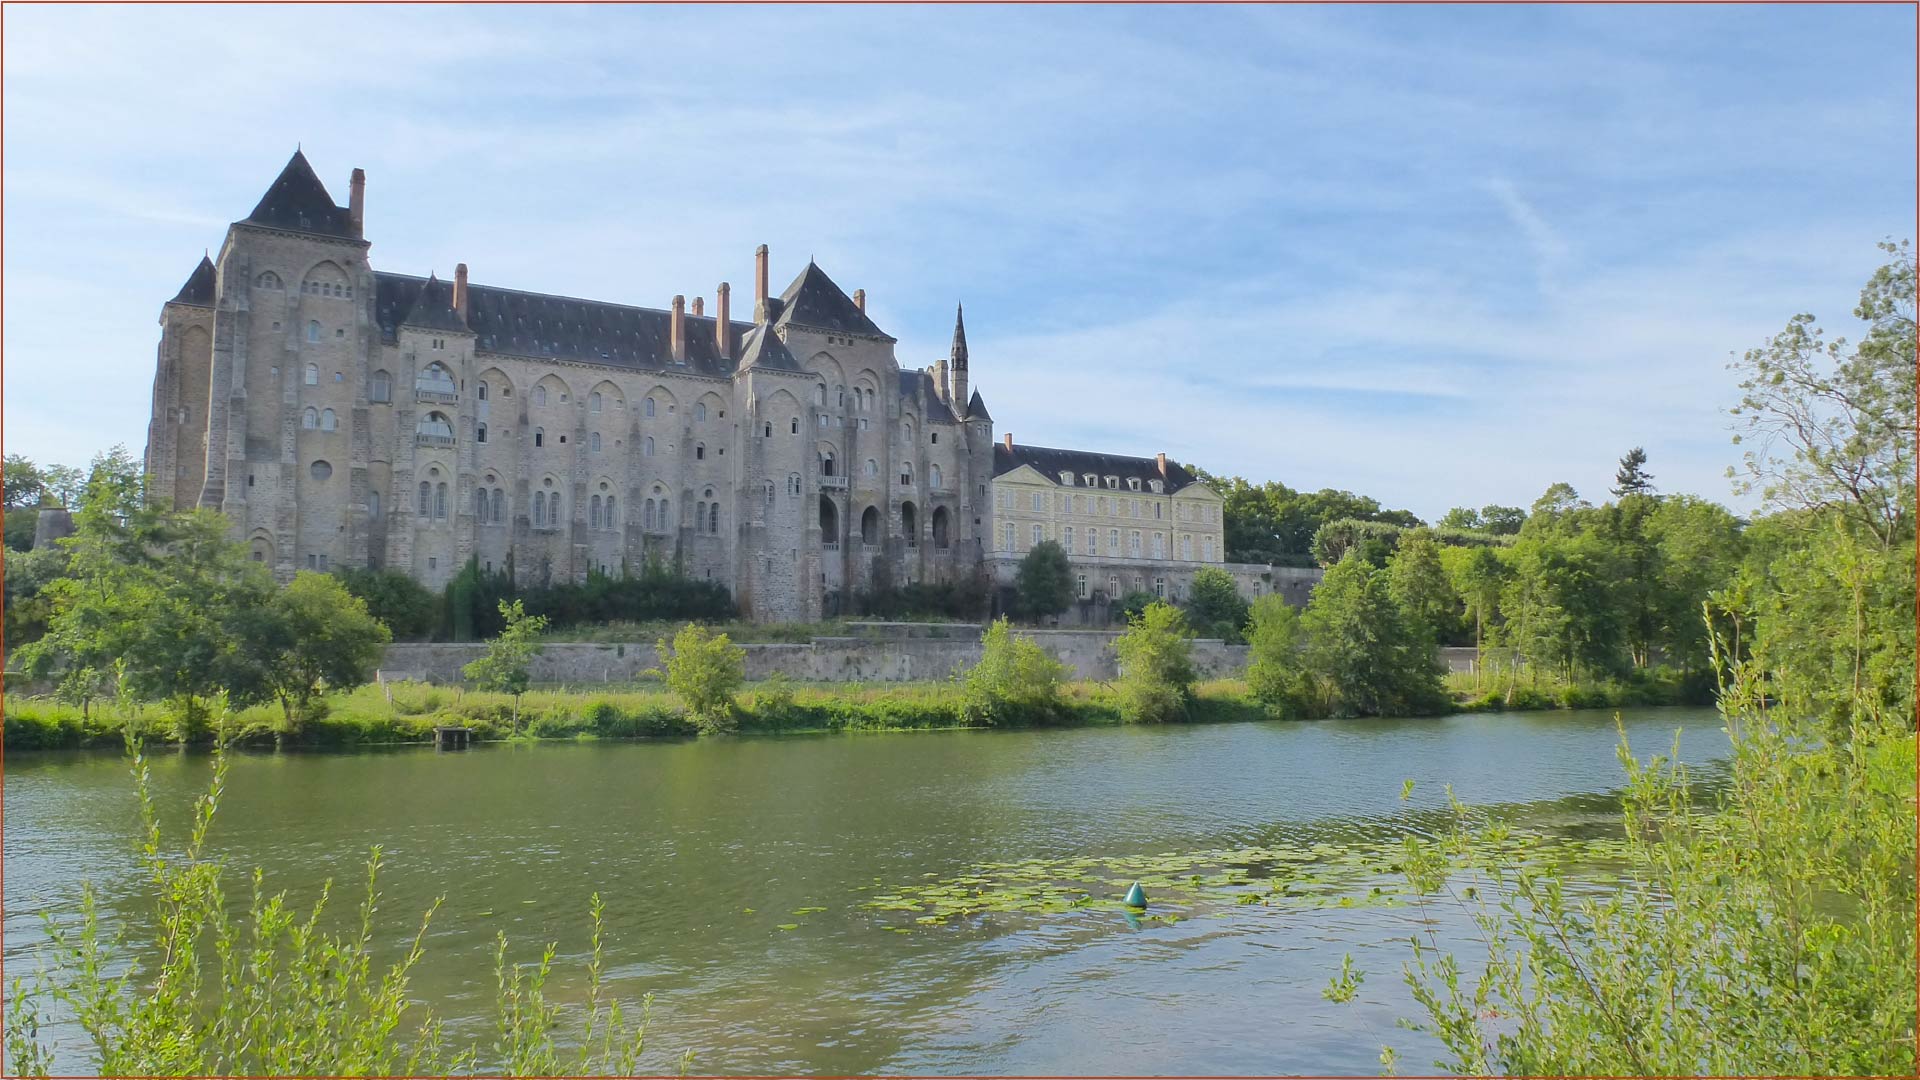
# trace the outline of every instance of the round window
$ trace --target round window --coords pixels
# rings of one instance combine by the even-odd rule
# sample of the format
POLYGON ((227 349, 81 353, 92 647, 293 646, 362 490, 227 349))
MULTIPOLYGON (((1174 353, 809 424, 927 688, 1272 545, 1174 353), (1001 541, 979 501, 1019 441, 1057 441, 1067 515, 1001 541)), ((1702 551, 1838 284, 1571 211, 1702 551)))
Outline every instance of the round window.
POLYGON ((310 474, 316 480, 323 481, 328 479, 333 471, 329 462, 322 460, 317 460, 310 465, 310 474))

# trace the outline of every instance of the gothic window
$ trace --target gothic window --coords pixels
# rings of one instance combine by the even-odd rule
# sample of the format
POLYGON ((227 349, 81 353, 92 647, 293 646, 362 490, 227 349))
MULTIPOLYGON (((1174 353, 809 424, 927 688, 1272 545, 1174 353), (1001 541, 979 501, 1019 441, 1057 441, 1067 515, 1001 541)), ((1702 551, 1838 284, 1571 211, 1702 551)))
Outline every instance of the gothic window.
POLYGON ((902 464, 900 479, 900 484, 909 486, 914 483, 912 463, 908 462, 902 464))
POLYGON ((909 446, 913 445, 913 424, 910 419, 903 422, 903 442, 909 446))
POLYGON ((656 404, 654 398, 649 397, 644 400, 643 413, 646 418, 653 418, 656 414, 656 404))
POLYGON ((485 522, 489 519, 489 491, 484 488, 475 488, 475 511, 476 521, 485 522))
POLYGON ((327 432, 336 431, 338 426, 336 414, 333 410, 327 409, 322 411, 320 418, 320 430, 327 432))
POLYGON ((600 452, 602 448, 601 441, 601 435, 598 431, 590 433, 590 438, 589 447, 592 452, 600 452))
POLYGON ((877 462, 873 459, 868 459, 865 463, 865 475, 869 477, 876 477, 878 474, 878 467, 877 462))
POLYGON ((259 275, 256 281, 256 286, 263 289, 278 290, 284 288, 281 280, 275 273, 268 271, 259 275))
POLYGON ((788 488, 789 494, 797 496, 802 493, 802 477, 797 473, 790 473, 788 480, 788 488))
POLYGON ((444 520, 447 516, 447 500, 448 486, 445 482, 441 482, 436 485, 434 503, 434 517, 444 520))
POLYGON ((545 385, 535 385, 533 392, 533 404, 539 406, 545 406, 548 402, 548 394, 545 385))
POLYGON ((307 325, 306 338, 307 342, 319 342, 321 339, 321 325, 318 321, 310 320, 307 325))
POLYGON ((391 376, 386 370, 378 370, 372 374, 370 393, 370 401, 377 403, 387 403, 391 401, 391 376))
POLYGON ((770 421, 764 423, 763 437, 770 438, 772 434, 772 425, 770 421))
POLYGON ((708 531, 710 534, 717 535, 719 527, 719 507, 717 502, 710 504, 708 511, 708 531))
POLYGON ((309 363, 305 367, 303 377, 304 385, 313 386, 318 384, 318 380, 319 370, 316 364, 309 363))
POLYGON ((936 488, 942 486, 942 474, 939 466, 937 464, 929 466, 929 486, 936 488))
POLYGON ((477 385, 476 393, 477 399, 483 401, 488 400, 489 396, 489 390, 488 385, 485 381, 481 381, 477 385))
POLYGON ((430 515, 431 505, 431 484, 425 480, 419 484, 417 514, 423 518, 430 515))
POLYGON ((488 426, 485 422, 481 422, 476 425, 475 439, 477 443, 487 443, 488 426))
POLYGON ((834 460, 831 452, 825 452, 820 457, 821 472, 823 476, 834 476, 834 460))
POLYGON ((695 408, 694 420, 704 422, 707 418, 707 408, 704 402, 697 402, 695 408))
POLYGON ((827 386, 823 383, 819 383, 816 388, 816 404, 824 406, 826 402, 827 386))
POLYGON ((773 505, 775 496, 775 488, 773 482, 769 480, 765 482, 764 491, 765 501, 768 506, 773 505))
POLYGON ((844 408, 846 395, 844 385, 836 384, 836 399, 837 407, 844 408))
POLYGON ((602 395, 599 391, 590 392, 589 405, 589 411, 596 413, 601 412, 603 407, 603 400, 602 395))
POLYGON ((544 491, 535 491, 533 498, 533 525, 538 526, 544 525, 544 519, 547 496, 544 491))
POLYGON ((945 507, 937 507, 934 512, 932 520, 932 528, 935 547, 941 549, 949 548, 950 540, 949 516, 945 507))
POLYGON ((863 512, 861 520, 861 534, 862 544, 873 545, 879 543, 879 515, 877 509, 869 505, 863 512))
POLYGON ((606 498, 606 506, 605 523, 607 529, 617 529, 620 523, 617 515, 616 502, 616 497, 609 494, 606 498))
POLYGON ((648 531, 652 531, 655 526, 655 500, 648 497, 643 504, 643 528, 648 531))
POLYGON ((602 501, 600 496, 596 494, 590 498, 590 527, 598 531, 602 526, 602 501))
POLYGON ((697 460, 704 460, 705 454, 705 448, 703 443, 697 443, 695 449, 695 456, 697 460))
POLYGON ((379 519, 381 511, 381 499, 378 490, 369 491, 367 505, 369 518, 379 519))
POLYGON ((457 392, 457 386, 449 369, 437 361, 428 364, 416 378, 416 389, 420 391, 451 396, 457 392))
POLYGON ((536 427, 533 434, 534 447, 544 447, 544 428, 536 427))
POLYGON ((313 407, 309 407, 304 410, 302 421, 302 428, 310 430, 317 429, 319 425, 319 415, 317 410, 313 407))
POLYGON ((799 431, 799 422, 797 417, 792 417, 790 420, 790 434, 798 435, 799 431))
POLYGON ((450 441, 454 437, 451 423, 445 415, 436 411, 425 413, 417 425, 417 434, 434 438, 442 438, 450 441))
POLYGON ((498 523, 504 522, 505 517, 504 491, 499 488, 493 489, 492 506, 493 522, 498 523))
POLYGON ((643 456, 649 457, 654 456, 655 446, 653 437, 648 436, 643 439, 643 456))

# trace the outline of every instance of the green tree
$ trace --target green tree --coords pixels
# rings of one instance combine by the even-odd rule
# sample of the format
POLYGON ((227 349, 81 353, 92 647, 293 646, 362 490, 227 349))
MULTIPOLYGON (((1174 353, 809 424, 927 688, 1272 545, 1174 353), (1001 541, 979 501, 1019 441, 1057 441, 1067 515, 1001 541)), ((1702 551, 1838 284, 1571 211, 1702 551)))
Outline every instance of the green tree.
POLYGON ((1117 599, 1112 608, 1112 612, 1117 622, 1130 622, 1139 617, 1152 604, 1158 602, 1158 598, 1152 593, 1141 590, 1134 590, 1126 593, 1117 599))
POLYGON ((1741 570, 1747 541, 1740 522, 1723 507, 1691 495, 1664 496, 1644 524, 1647 538, 1658 549, 1657 582, 1652 599, 1658 624, 1656 639, 1670 662, 1679 665, 1684 672, 1702 672, 1708 669, 1707 629, 1701 611, 1715 592, 1727 588, 1741 570))
POLYGON ((1465 530, 1483 530, 1484 524, 1478 511, 1468 507, 1455 507, 1448 510, 1437 523, 1441 527, 1465 530))
POLYGON ((1059 614, 1067 609, 1073 601, 1075 586, 1070 562, 1064 549, 1055 541, 1043 540, 1029 551, 1019 565, 1016 577, 1016 599, 1019 612, 1024 618, 1035 620, 1059 614))
POLYGON ((6 556, 4 566, 4 624, 5 642, 9 650, 29 644, 44 635, 53 612, 52 601, 46 593, 47 587, 67 573, 67 552, 57 544, 41 550, 21 550, 6 556))
POLYGON ((1507 567, 1494 549, 1482 547, 1444 549, 1441 554, 1451 585, 1463 604, 1465 616, 1473 623, 1474 643, 1477 650, 1485 646, 1488 631, 1499 617, 1501 596, 1508 579, 1507 567))
POLYGON ((1248 604, 1241 596, 1236 581, 1226 571, 1216 567, 1206 567, 1196 571, 1192 580, 1190 597, 1187 605, 1192 625, 1199 631, 1233 642, 1242 641, 1248 614, 1248 604))
POLYGON ((1634 447, 1620 459, 1612 494, 1621 497, 1632 495, 1653 495, 1655 491, 1652 481, 1654 476, 1644 470, 1648 459, 1643 447, 1634 447))
POLYGON ((1326 691, 1329 708, 1338 715, 1419 715, 1443 710, 1445 703, 1440 681, 1440 666, 1431 644, 1409 625, 1390 595, 1385 572, 1377 571, 1355 552, 1351 552, 1325 574, 1301 620, 1306 640, 1306 665, 1326 691))
POLYGON ((1146 608, 1113 644, 1121 666, 1118 687, 1121 716, 1128 722, 1161 722, 1185 719, 1191 699, 1191 688, 1196 676, 1191 657, 1192 632, 1179 608, 1157 601, 1146 608))
POLYGON ((357 568, 345 568, 334 571, 350 594, 364 602, 368 613, 387 627, 394 640, 407 641, 428 639, 440 619, 440 601, 431 591, 401 571, 357 568))
POLYGON ((287 731, 297 735, 312 714, 323 688, 344 692, 371 680, 391 636, 386 626, 371 616, 364 602, 353 596, 336 577, 302 571, 250 618, 243 660, 260 670, 264 683, 281 705, 287 731))
POLYGON ((523 602, 501 600, 498 611, 505 625, 488 643, 485 655, 463 667, 463 675, 483 689, 511 694, 512 698, 512 734, 518 735, 521 699, 531 684, 530 663, 542 650, 538 639, 548 623, 544 616, 526 614, 523 602))
POLYGON ((663 662, 666 685, 685 702, 696 725, 704 733, 712 734, 732 730, 736 722, 735 696, 744 682, 744 650, 732 644, 727 633, 714 634, 700 625, 689 623, 676 633, 670 646, 666 639, 659 639, 656 648, 663 662))
POLYGON ((1258 597, 1252 604, 1248 637, 1249 651, 1246 678, 1253 696, 1276 715, 1292 718, 1311 717, 1319 712, 1318 694, 1304 654, 1305 638, 1299 611, 1277 594, 1258 597))
POLYGON ((1504 506, 1491 504, 1482 508, 1480 515, 1483 529, 1495 535, 1513 535, 1518 533, 1526 520, 1526 511, 1518 507, 1504 506))
POLYGON ((39 467, 22 454, 7 454, 4 461, 4 476, 0 483, 0 494, 3 498, 5 519, 4 542, 7 548, 17 551, 27 551, 32 547, 38 511, 44 500, 50 497, 46 479, 39 467))
POLYGON ((1459 629, 1462 604, 1449 579, 1440 557, 1440 548, 1431 530, 1417 529, 1404 534, 1386 566, 1389 594, 1401 610, 1409 626, 1432 645, 1437 646, 1453 640, 1459 629))
POLYGON ((971 722, 995 726, 1051 723, 1063 716, 1061 688, 1068 669, 1027 636, 1014 634, 1006 618, 995 619, 983 634, 981 659, 970 669, 964 679, 966 712, 971 722))

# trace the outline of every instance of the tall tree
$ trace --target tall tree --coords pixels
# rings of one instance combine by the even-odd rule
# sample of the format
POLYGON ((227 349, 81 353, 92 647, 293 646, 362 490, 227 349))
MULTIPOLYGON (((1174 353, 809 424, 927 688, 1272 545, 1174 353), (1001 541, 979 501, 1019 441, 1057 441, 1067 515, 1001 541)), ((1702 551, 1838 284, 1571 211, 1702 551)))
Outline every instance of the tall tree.
POLYGON ((1654 493, 1653 476, 1644 469, 1648 459, 1643 447, 1633 447, 1620 461, 1612 493, 1617 496, 1638 495, 1649 495, 1654 493))
POLYGON ((1455 507, 1448 510, 1439 520, 1437 524, 1441 527, 1465 530, 1481 530, 1484 526, 1479 512, 1469 507, 1455 507))
POLYGON ((1021 561, 1016 574, 1016 600, 1022 617, 1035 620, 1059 614, 1067 609, 1073 601, 1075 586, 1071 567, 1067 554, 1056 541, 1045 540, 1033 547, 1021 561))
POLYGON ((1525 522, 1527 514, 1523 508, 1490 504, 1480 511, 1482 526, 1485 530, 1496 535, 1513 535, 1518 533, 1525 522))
POLYGON ((1302 618, 1308 668, 1327 690, 1330 707, 1339 715, 1420 715, 1444 708, 1438 659, 1430 643, 1409 625, 1390 595, 1385 573, 1376 570, 1352 550, 1326 573, 1302 618))
POLYGON ((1433 647, 1453 640, 1459 629, 1461 602, 1452 585, 1441 562, 1440 547, 1430 529, 1414 529, 1403 534, 1394 553, 1387 561, 1386 570, 1389 594, 1405 616, 1409 626, 1433 647))
POLYGON ((347 690, 370 681, 391 638, 388 628, 370 614, 365 603, 351 594, 337 577, 302 571, 284 588, 273 594, 270 602, 241 616, 249 631, 244 640, 242 660, 260 671, 267 690, 281 703, 287 732, 298 735, 313 712, 313 706, 323 689, 347 690))
POLYGON ((1231 575, 1216 567, 1206 567, 1196 572, 1192 580, 1188 611, 1195 629, 1236 642, 1242 640, 1249 608, 1231 575))
POLYGON ((1246 677, 1252 695, 1271 711, 1284 717, 1303 718, 1317 714, 1319 702, 1304 653, 1305 637, 1299 611, 1280 596, 1270 594, 1256 599, 1252 605, 1248 635, 1249 650, 1246 677))

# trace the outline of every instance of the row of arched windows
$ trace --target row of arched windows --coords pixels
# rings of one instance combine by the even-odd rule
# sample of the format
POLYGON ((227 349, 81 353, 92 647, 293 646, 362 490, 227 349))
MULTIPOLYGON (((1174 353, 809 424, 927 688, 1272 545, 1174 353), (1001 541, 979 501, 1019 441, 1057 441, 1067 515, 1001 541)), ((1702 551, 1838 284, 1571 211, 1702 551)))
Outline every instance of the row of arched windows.
POLYGON ((536 527, 557 527, 561 519, 561 495, 557 492, 535 491, 533 498, 531 521, 536 527))
POLYGON ((475 492, 476 520, 484 524, 503 524, 506 519, 506 502, 503 490, 497 487, 490 490, 484 487, 478 487, 475 492))
POLYGON ((333 409, 317 410, 313 407, 307 407, 304 411, 302 417, 302 428, 309 430, 318 430, 326 432, 332 432, 337 430, 337 417, 333 409))
POLYGON ((599 494, 591 496, 589 520, 590 527, 594 529, 617 529, 621 524, 618 514, 616 497, 610 494, 603 499, 599 494))
POLYGON ((419 484, 417 513, 420 517, 442 519, 447 518, 447 503, 448 485, 444 482, 434 484, 428 481, 423 481, 419 484))

